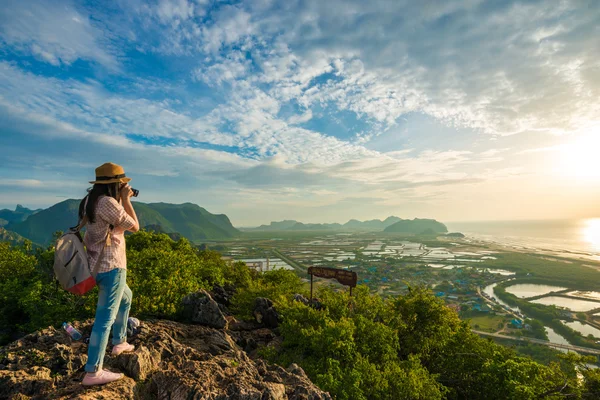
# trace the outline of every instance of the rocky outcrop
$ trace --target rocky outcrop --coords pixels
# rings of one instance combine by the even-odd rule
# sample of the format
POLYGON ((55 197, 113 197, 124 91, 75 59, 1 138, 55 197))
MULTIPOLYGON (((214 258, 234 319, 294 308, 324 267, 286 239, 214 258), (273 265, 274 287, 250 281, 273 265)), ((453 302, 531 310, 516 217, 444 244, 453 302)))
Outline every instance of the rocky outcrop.
POLYGON ((280 316, 273 306, 273 302, 269 299, 265 298, 256 298, 255 300, 253 314, 257 323, 262 324, 266 327, 271 328, 277 328, 279 324, 281 318, 280 316))
POLYGON ((225 317, 218 304, 206 290, 201 290, 183 298, 182 302, 183 306, 183 315, 186 320, 203 325, 219 329, 225 328, 227 324, 225 317))
MULTIPOLYGON (((301 368, 294 364, 290 365, 287 370, 259 359, 253 360, 237 345, 231 335, 236 336, 236 340, 248 339, 251 331, 233 332, 196 325, 187 325, 169 321, 143 322, 137 335, 129 340, 136 346, 135 352, 114 357, 107 351, 104 368, 125 373, 126 378, 101 387, 84 388, 80 383, 84 374, 83 367, 87 359, 87 346, 82 342, 74 342, 62 331, 50 328, 29 335, 0 349, 0 398, 19 399, 196 399, 280 400, 284 399, 323 400, 332 398, 312 384, 301 368)), ((91 322, 75 325, 86 337, 91 332, 91 322)), ((269 340, 269 335, 264 327, 261 334, 265 340, 269 340)))

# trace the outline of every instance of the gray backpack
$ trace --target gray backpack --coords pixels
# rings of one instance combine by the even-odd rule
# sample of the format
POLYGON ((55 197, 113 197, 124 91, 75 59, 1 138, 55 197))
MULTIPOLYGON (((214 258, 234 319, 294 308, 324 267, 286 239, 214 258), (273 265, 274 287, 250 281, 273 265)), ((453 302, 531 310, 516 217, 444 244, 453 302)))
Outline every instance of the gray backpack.
MULTIPOLYGON (((87 217, 85 216, 76 227, 71 228, 58 239, 55 250, 53 269, 56 277, 62 288, 72 293, 79 295, 83 295, 92 289, 96 284, 95 278, 96 274, 96 269, 100 262, 104 251, 104 247, 93 268, 90 267, 87 254, 85 249, 80 231, 87 223, 87 217)), ((110 233, 110 227, 105 242, 108 240, 110 233)))

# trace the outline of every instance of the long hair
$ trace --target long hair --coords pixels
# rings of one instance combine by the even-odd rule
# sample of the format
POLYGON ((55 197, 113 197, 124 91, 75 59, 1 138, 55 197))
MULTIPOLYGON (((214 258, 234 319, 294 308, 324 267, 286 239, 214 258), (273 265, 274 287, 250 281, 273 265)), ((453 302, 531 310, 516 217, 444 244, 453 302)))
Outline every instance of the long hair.
POLYGON ((115 183, 105 184, 96 184, 90 189, 88 189, 88 195, 81 202, 79 208, 79 218, 82 219, 84 215, 87 215, 89 223, 95 223, 95 209, 99 199, 102 196, 110 196, 119 202, 120 194, 119 190, 120 186, 120 182, 115 183), (84 205, 87 197, 87 207, 84 205))

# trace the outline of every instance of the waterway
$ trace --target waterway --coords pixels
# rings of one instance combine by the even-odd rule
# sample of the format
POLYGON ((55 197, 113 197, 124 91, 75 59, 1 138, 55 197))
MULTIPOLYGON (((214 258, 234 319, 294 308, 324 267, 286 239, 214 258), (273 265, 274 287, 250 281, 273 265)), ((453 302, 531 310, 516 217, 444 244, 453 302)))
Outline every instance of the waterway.
POLYGON ((494 288, 498 283, 494 283, 494 284, 489 285, 484 288, 483 291, 485 293, 491 298, 493 298, 495 302, 501 305, 506 307, 514 312, 520 313, 521 312, 519 308, 517 307, 511 306, 508 304, 504 302, 496 296, 493 290, 494 288))
MULTIPOLYGON (((550 342, 553 343, 564 345, 570 345, 570 343, 564 337, 557 333, 551 328, 549 327, 545 327, 546 333, 550 342)), ((560 349, 558 350, 565 353, 569 352, 565 349, 560 349)))

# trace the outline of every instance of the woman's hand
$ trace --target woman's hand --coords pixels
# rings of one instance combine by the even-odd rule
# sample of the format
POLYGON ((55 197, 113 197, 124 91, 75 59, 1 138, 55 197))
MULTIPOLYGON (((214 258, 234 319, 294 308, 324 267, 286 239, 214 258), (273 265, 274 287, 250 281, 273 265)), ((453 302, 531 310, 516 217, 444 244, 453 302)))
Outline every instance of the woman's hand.
POLYGON ((125 183, 121 185, 120 189, 120 193, 121 199, 128 199, 133 196, 133 192, 131 188, 128 184, 125 183))

